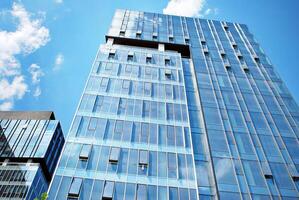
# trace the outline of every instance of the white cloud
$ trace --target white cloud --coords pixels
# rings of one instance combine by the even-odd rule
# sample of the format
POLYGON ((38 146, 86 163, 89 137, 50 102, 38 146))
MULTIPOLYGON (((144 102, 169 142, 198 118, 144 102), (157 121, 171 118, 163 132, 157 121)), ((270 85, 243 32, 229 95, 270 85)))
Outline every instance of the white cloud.
POLYGON ((192 17, 196 17, 200 16, 200 12, 201 12, 205 3, 205 0, 170 0, 168 3, 167 7, 163 9, 163 13, 166 14, 183 16, 192 17))
POLYGON ((40 78, 45 75, 41 68, 36 64, 31 64, 29 68, 29 71, 32 77, 32 83, 34 84, 38 84, 40 82, 40 78))
POLYGON ((36 64, 31 64, 29 68, 29 71, 31 75, 32 83, 36 87, 33 94, 34 97, 39 97, 41 94, 41 89, 39 84, 40 82, 41 77, 45 75, 41 68, 36 64))
POLYGON ((59 55, 58 53, 55 59, 55 63, 53 69, 53 71, 57 71, 60 70, 61 66, 62 65, 64 61, 64 57, 63 54, 59 53, 59 55))
POLYGON ((25 54, 29 54, 33 52, 42 46, 43 46, 50 40, 49 33, 48 29, 41 25, 41 21, 37 19, 33 20, 30 19, 30 13, 28 13, 22 5, 15 3, 14 2, 11 13, 13 17, 19 20, 16 31, 12 32, 0 31, 0 72, 9 75, 14 75, 18 73, 19 63, 15 56, 22 53, 25 54))
POLYGON ((37 86, 33 94, 34 97, 39 97, 41 94, 41 92, 42 94, 41 89, 39 85, 38 88, 37 86))
POLYGON ((24 80, 24 77, 22 76, 15 76, 12 81, 10 81, 6 78, 2 78, 0 81, 0 100, 4 100, 11 99, 15 98, 20 99, 23 97, 26 92, 28 87, 24 80))
POLYGON ((209 8, 205 10, 204 15, 208 15, 211 14, 212 10, 213 9, 209 8))
POLYGON ((7 111, 12 109, 13 107, 13 103, 8 101, 6 102, 2 102, 4 103, 0 104, 0 110, 3 111, 7 111))
MULTIPOLYGON (((32 19, 32 15, 19 3, 13 3, 12 9, 10 12, 11 15, 17 22, 15 31, 0 30, 0 92, 0 106, 7 108, 12 109, 13 105, 15 99, 21 99, 27 91, 28 86, 22 73, 21 65, 19 61, 15 56, 22 55, 27 55, 35 51, 41 47, 47 44, 50 39, 49 31, 46 27, 42 26, 42 19, 32 19)), ((39 80, 37 75, 35 81, 39 80)))
POLYGON ((55 3, 59 4, 63 3, 63 0, 54 0, 55 3))
POLYGON ((213 15, 217 15, 219 11, 218 8, 209 8, 205 10, 203 14, 205 16, 213 14, 213 15))

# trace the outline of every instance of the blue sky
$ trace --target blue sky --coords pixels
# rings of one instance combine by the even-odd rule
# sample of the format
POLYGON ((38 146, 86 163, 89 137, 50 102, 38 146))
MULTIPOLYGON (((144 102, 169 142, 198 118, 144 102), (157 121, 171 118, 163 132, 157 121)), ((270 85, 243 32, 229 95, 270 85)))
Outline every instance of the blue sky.
POLYGON ((76 109, 95 55, 100 44, 104 42, 104 36, 108 29, 115 9, 122 8, 161 13, 165 12, 190 16, 195 15, 206 18, 245 23, 257 39, 297 101, 299 100, 299 93, 298 89, 299 81, 298 75, 299 71, 299 27, 298 15, 299 1, 291 0, 277 0, 273 1, 267 0, 262 1, 258 0, 245 1, 239 0, 180 0, 176 3, 163 0, 92 0, 85 1, 81 0, 44 0, 40 1, 32 0, 0 0, 0 109, 21 110, 54 110, 57 119, 61 120, 64 132, 67 132, 76 109))

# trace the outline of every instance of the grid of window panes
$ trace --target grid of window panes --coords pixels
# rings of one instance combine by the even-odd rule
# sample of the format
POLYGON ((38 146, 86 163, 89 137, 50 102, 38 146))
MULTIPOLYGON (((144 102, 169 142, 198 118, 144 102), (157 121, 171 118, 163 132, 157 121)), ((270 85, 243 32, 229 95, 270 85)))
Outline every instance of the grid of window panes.
POLYGON ((0 163, 0 199, 34 199, 35 197, 39 197, 42 193, 46 191, 48 187, 48 183, 43 174, 41 169, 39 165, 34 163, 23 163, 7 162, 9 163, 3 162, 5 163, 0 163))
POLYGON ((182 59, 185 79, 193 146, 197 177, 197 181, 200 198, 210 199, 217 195, 222 199, 266 199, 284 197, 282 198, 298 199, 299 171, 299 146, 298 141, 299 111, 298 106, 266 56, 248 29, 246 25, 209 20, 200 19, 124 10, 117 10, 108 33, 109 37, 120 37, 157 42, 163 42, 189 45, 191 52, 191 59, 182 59))
POLYGON ((172 199, 180 195, 182 199, 197 199, 197 188, 189 122, 182 64, 180 54, 173 52, 166 52, 150 49, 107 44, 101 47, 90 75, 76 114, 49 193, 49 199, 64 199, 69 198, 92 199, 109 198, 113 196, 114 199, 145 199, 163 199, 168 198, 172 199))

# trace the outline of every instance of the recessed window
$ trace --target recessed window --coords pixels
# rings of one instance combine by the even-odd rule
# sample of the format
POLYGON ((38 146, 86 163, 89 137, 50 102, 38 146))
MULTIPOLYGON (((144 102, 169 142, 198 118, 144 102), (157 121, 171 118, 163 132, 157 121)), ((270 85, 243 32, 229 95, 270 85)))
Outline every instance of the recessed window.
POLYGON ((169 38, 169 42, 173 42, 174 40, 174 39, 173 35, 170 35, 169 38))
POLYGON ((127 61, 129 62, 133 62, 134 58, 134 53, 133 52, 129 52, 128 54, 127 61))
POLYGON ((121 30, 119 35, 121 36, 125 36, 125 31, 123 30, 121 30))
POLYGON ((82 147, 80 154, 79 159, 84 160, 88 160, 89 155, 91 151, 92 146, 88 144, 84 144, 82 147))
POLYGON ((249 72, 249 68, 247 66, 243 66, 243 70, 246 72, 249 72))
POLYGON ((136 38, 141 39, 141 32, 142 31, 136 33, 136 38))
POLYGON ((114 182, 110 181, 106 181, 105 184, 103 193, 102 198, 104 200, 111 200, 113 199, 114 187, 114 182))
POLYGON ((109 161, 113 163, 117 163, 119 158, 120 152, 120 148, 114 147, 112 147, 110 151, 109 160, 109 161))
POLYGON ((167 78, 171 78, 171 76, 172 74, 170 69, 165 69, 165 75, 167 78))
POLYGON ((146 58, 146 62, 147 64, 151 64, 152 62, 152 55, 151 54, 147 54, 146 58))
POLYGON ((69 189, 68 196, 70 198, 78 198, 79 196, 82 184, 82 179, 80 178, 75 178, 77 177, 73 178, 71 185, 69 189))
POLYGON ((165 57, 165 66, 170 66, 170 58, 169 57, 165 57))
POLYGON ((115 59, 116 50, 115 49, 111 49, 108 56, 108 59, 115 59))
POLYGON ((260 59, 258 57, 254 57, 254 60, 258 63, 260 63, 260 59))
POLYGON ((188 44, 189 44, 190 40, 189 42, 189 38, 185 38, 185 43, 188 44))
POLYGON ((207 53, 208 52, 208 48, 206 42, 205 41, 201 41, 201 44, 204 52, 207 53))
POLYGON ((157 33, 153 33, 152 38, 153 36, 153 40, 157 40, 158 36, 157 33))

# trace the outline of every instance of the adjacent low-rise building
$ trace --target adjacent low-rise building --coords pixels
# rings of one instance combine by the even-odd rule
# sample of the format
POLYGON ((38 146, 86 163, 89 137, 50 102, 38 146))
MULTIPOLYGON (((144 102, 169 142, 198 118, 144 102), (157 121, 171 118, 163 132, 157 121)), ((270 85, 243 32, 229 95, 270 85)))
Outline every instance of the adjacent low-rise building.
POLYGON ((65 141, 64 136, 59 121, 55 119, 53 112, 20 112, 0 111, 0 194, 0 199, 26 199, 30 200, 36 197, 40 197, 42 193, 47 192, 52 177, 65 141))

